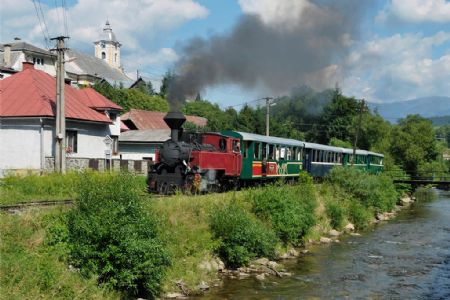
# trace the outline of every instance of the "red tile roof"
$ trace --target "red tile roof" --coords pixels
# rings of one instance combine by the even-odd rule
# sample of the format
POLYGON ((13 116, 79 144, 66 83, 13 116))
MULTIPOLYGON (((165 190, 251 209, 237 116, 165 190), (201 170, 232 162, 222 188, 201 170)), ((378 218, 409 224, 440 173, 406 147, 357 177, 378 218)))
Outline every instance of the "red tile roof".
MULTIPOLYGON (((56 79, 45 72, 28 67, 23 71, 15 74, 5 79, 0 81, 0 117, 54 117, 56 108, 56 79)), ((89 92, 88 100, 80 91, 68 85, 65 85, 65 118, 98 122, 111 123, 110 119, 106 115, 91 108, 86 104, 90 101, 97 103, 98 95, 91 101, 92 92, 89 92)))
POLYGON ((82 96, 80 97, 86 105, 92 108, 97 109, 111 109, 122 110, 122 107, 114 103, 96 91, 92 88, 88 87, 76 91, 82 96))
MULTIPOLYGON (((121 118, 122 121, 131 120, 138 130, 153 129, 169 129, 169 128, 162 118, 168 113, 162 112, 148 111, 132 109, 130 111, 122 115, 121 118)), ((186 116, 187 121, 195 124, 198 126, 206 126, 207 122, 206 118, 195 116, 186 116)))

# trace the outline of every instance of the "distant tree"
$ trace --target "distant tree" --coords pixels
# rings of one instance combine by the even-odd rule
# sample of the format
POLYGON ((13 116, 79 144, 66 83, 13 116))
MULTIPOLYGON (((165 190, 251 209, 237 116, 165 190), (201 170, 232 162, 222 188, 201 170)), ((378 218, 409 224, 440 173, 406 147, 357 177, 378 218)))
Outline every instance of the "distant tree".
POLYGON ((162 81, 159 94, 161 97, 166 98, 167 95, 170 82, 172 81, 175 75, 172 71, 170 71, 170 70, 166 72, 162 80, 162 81))
POLYGON ((201 101, 202 99, 202 98, 199 91, 196 96, 195 101, 201 101))
POLYGON ((141 78, 139 79, 141 79, 136 85, 134 88, 135 88, 146 94, 150 95, 154 95, 155 93, 154 88, 153 90, 153 86, 151 82, 152 81, 146 81, 141 78))
POLYGON ((221 110, 219 106, 210 102, 206 100, 199 101, 195 101, 191 102, 185 104, 184 108, 182 109, 183 113, 190 115, 201 116, 199 117, 204 117, 208 120, 208 124, 207 129, 214 131, 219 131, 229 129, 229 123, 231 122, 227 114, 221 110))
POLYGON ((167 101, 159 95, 150 95, 144 92, 139 89, 128 89, 113 87, 109 83, 105 82, 97 82, 93 87, 95 90, 113 102, 119 105, 123 108, 125 112, 133 108, 138 109, 153 111, 162 111, 164 112, 169 110, 169 107, 167 101))
POLYGON ((394 127, 391 137, 389 150, 394 159, 396 164, 401 165, 405 171, 412 175, 416 175, 419 169, 419 165, 423 165, 436 160, 439 154, 437 147, 437 143, 435 139, 435 132, 430 121, 418 115, 410 115, 406 118, 400 120, 398 125, 394 127))

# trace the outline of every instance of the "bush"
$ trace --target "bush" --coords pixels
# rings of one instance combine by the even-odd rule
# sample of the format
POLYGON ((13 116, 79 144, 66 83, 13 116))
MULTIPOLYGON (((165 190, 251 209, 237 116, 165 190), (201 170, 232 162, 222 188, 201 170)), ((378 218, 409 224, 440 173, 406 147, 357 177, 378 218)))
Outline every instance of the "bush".
POLYGON ((370 174, 354 168, 346 167, 334 167, 328 175, 328 180, 333 184, 340 186, 347 192, 351 194, 367 208, 374 208, 376 212, 383 212, 392 210, 394 207, 398 198, 398 194, 392 181, 392 179, 383 174, 377 175, 370 174))
POLYGON ((346 211, 342 204, 339 203, 335 201, 330 201, 325 204, 326 213, 328 217, 330 220, 330 225, 334 228, 339 230, 340 228, 341 230, 344 225, 344 223, 346 215, 346 211))
POLYGON ((355 225, 356 229, 363 229, 367 227, 370 223, 371 218, 373 213, 370 210, 360 203, 356 201, 351 201, 349 205, 348 212, 350 221, 355 225))
POLYGON ((248 264, 250 260, 259 257, 273 257, 275 253, 275 248, 277 241, 275 233, 243 208, 235 201, 231 201, 230 203, 221 208, 216 209, 211 216, 210 225, 214 237, 220 240, 218 248, 218 254, 228 267, 236 268, 248 264))
POLYGON ((169 264, 169 258, 163 246, 157 236, 157 228, 153 217, 142 209, 139 197, 139 185, 132 174, 103 174, 87 172, 82 175, 78 189, 79 196, 76 202, 76 207, 68 214, 68 241, 70 248, 70 260, 75 266, 80 268, 82 274, 86 276, 98 276, 98 282, 126 292, 132 296, 143 295, 154 297, 158 296, 162 279, 169 264))
POLYGON ((314 211, 316 206, 315 194, 311 183, 307 183, 296 186, 276 186, 274 185, 251 191, 250 196, 253 206, 253 212, 261 219, 266 221, 271 224, 279 238, 285 243, 299 244, 302 238, 306 233, 310 227, 314 225, 316 220, 314 211))

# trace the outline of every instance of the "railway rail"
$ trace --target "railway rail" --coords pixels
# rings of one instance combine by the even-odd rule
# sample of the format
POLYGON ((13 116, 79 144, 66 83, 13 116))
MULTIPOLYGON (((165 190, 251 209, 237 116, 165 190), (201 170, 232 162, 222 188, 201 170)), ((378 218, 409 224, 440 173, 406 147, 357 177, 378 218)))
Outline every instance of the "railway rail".
POLYGON ((47 200, 41 201, 23 202, 12 204, 4 205, 0 205, 0 211, 4 211, 13 213, 17 211, 22 211, 29 208, 38 207, 44 207, 62 205, 72 205, 74 201, 75 200, 67 199, 65 200, 47 200))

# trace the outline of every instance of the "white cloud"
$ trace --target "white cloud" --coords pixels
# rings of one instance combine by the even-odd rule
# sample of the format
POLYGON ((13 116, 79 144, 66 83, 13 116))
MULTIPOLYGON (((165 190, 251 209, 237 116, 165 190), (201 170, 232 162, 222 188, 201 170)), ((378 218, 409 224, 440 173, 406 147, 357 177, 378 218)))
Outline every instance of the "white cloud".
POLYGON ((450 33, 440 32, 434 35, 425 37, 420 34, 398 34, 385 38, 377 38, 362 44, 350 54, 345 64, 347 69, 351 70, 351 75, 346 77, 343 84, 344 90, 353 95, 373 101, 385 101, 402 100, 431 95, 447 95, 450 88, 450 82, 446 79, 450 73, 450 51, 433 58, 433 50, 438 47, 450 42, 450 33))
MULTIPOLYGON (((117 39, 123 44, 122 52, 127 60, 123 60, 125 66, 142 68, 154 64, 167 63, 171 62, 177 57, 173 50, 166 48, 159 49, 154 45, 156 38, 161 39, 172 30, 191 20, 205 18, 209 13, 207 9, 194 0, 78 0, 74 5, 68 8, 67 13, 70 39, 69 47, 93 52, 93 42, 98 39, 107 18, 110 22, 117 39), (139 66, 135 61, 141 62, 139 66)), ((29 0, 2 0, 1 19, 1 30, 2 42, 10 42, 16 35, 28 42, 44 47, 44 40, 33 3, 29 0)), ((47 25, 50 38, 64 33, 62 8, 57 9, 51 5, 41 4, 47 25)))
POLYGON ((430 22, 445 23, 450 21, 450 2, 445 0, 391 0, 388 4, 377 16, 377 20, 383 22, 392 18, 396 18, 404 21, 413 23, 430 22))
MULTIPOLYGON (((325 7, 319 7, 307 0, 277 0, 279 1, 271 0, 238 0, 240 6, 243 12, 247 14, 251 14, 259 16, 260 18, 265 24, 275 26, 280 26, 284 29, 290 29, 295 30, 300 23, 300 22, 304 21, 305 11, 306 10, 317 18, 329 18, 331 14, 329 10, 325 7)), ((303 22, 302 26, 305 27, 316 25, 308 22, 303 22)))

